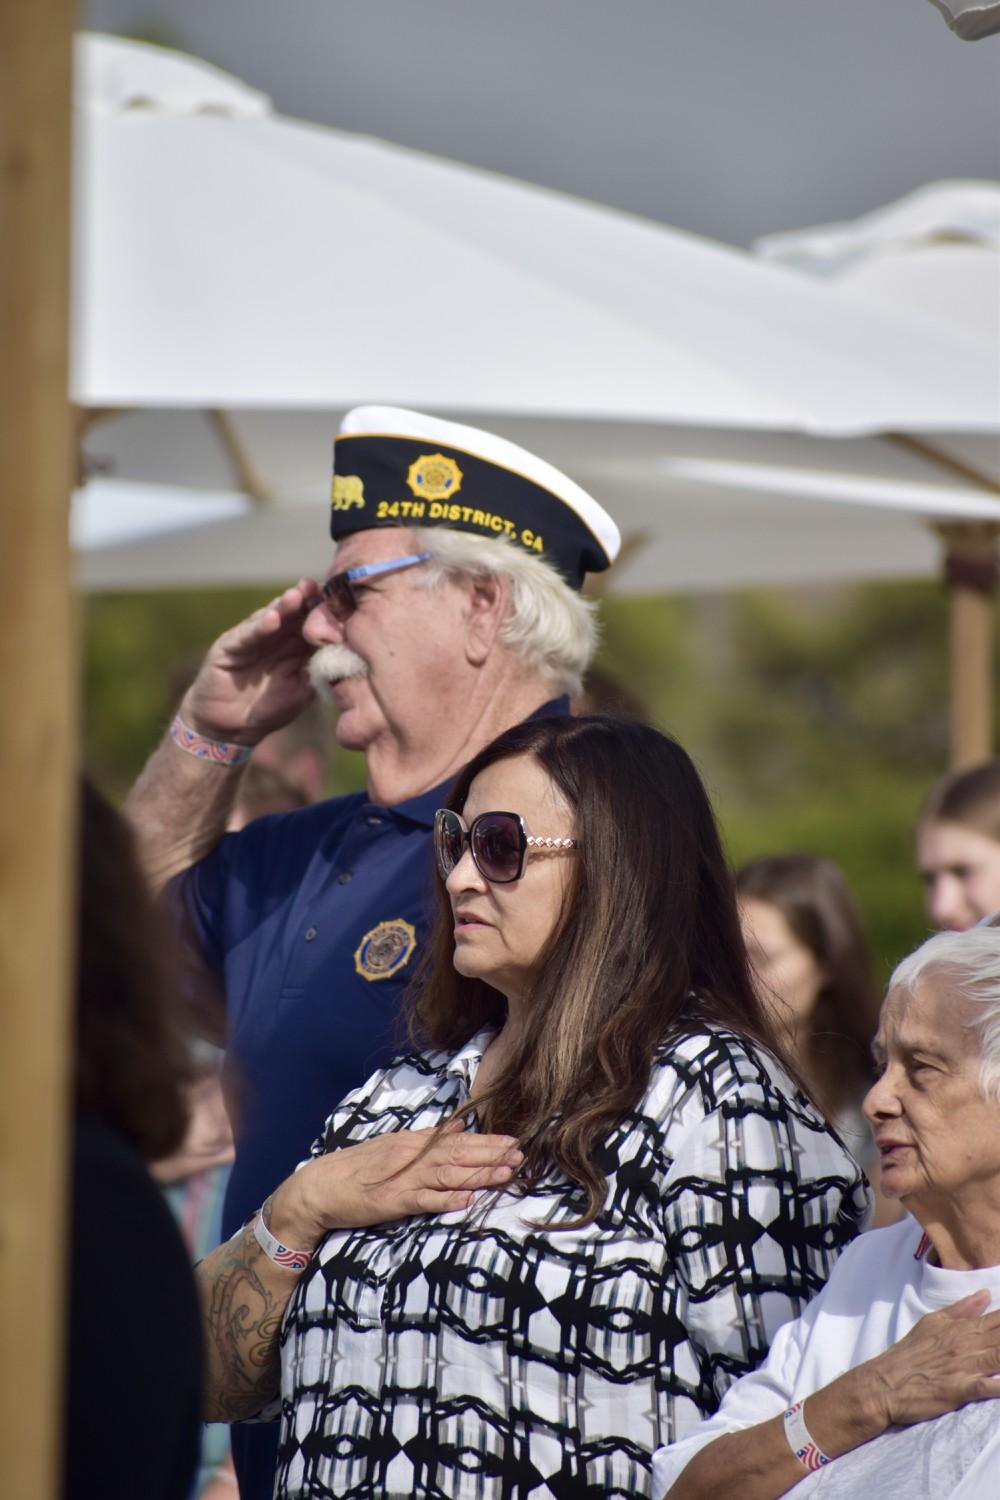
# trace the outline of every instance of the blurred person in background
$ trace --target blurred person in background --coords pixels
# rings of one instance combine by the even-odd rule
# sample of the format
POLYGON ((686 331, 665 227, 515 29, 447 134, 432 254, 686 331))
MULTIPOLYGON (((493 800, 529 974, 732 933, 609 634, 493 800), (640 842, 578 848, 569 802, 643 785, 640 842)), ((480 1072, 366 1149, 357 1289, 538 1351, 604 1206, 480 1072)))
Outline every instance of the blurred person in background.
POLYGON ((1000 909, 1000 760, 993 760, 969 769, 944 776, 931 789, 920 812, 916 833, 917 866, 925 891, 926 910, 933 924, 939 929, 963 931, 1000 909))
POLYGON ((908 1500, 996 1500, 1000 1465, 1000 1264, 1000 930, 981 927, 964 933, 938 933, 900 963, 890 979, 875 1044, 879 1076, 864 1101, 883 1165, 883 1191, 908 1211, 898 1223, 859 1237, 840 1257, 825 1288, 799 1318, 781 1328, 761 1368, 731 1385, 717 1414, 655 1457, 655 1494, 674 1500, 717 1500, 731 1490, 743 1500, 773 1500, 789 1492, 837 1500, 903 1495, 908 1500))
MULTIPOLYGON (((329 773, 334 741, 334 730, 329 704, 317 697, 291 722, 266 736, 254 749, 249 768, 272 772, 301 799, 296 805, 305 805, 322 799, 329 773)), ((246 796, 245 784, 240 796, 246 796)))
POLYGON ((188 1126, 184 1089, 189 1077, 187 1052, 172 1015, 169 940, 148 897, 128 827, 89 783, 82 784, 80 803, 74 1141, 71 1198, 64 1485, 64 1500, 188 1500, 197 1460, 202 1388, 202 1336, 192 1273, 178 1229, 146 1165, 178 1148, 188 1126))
MULTIPOLYGON (((152 1174, 159 1183, 182 1234, 191 1263, 199 1261, 220 1243, 223 1201, 235 1152, 232 1130, 219 1075, 223 1053, 209 1043, 196 1039, 191 1042, 191 1079, 185 1091, 189 1122, 185 1136, 176 1153, 151 1163, 152 1174)), ((231 1459, 229 1426, 213 1423, 202 1428, 199 1462, 193 1494, 203 1500, 222 1500, 227 1494, 231 1499, 236 1481, 231 1459)))
POLYGON ((843 872, 832 860, 810 854, 788 853, 761 857, 743 866, 735 875, 744 935, 762 998, 813 1095, 871 1179, 876 1192, 876 1223, 895 1222, 899 1208, 878 1194, 878 1161, 872 1134, 860 1106, 875 1076, 870 1047, 878 1024, 879 999, 870 952, 860 912, 843 872))
MULTIPOLYGON (((585 573, 607 569, 619 549, 618 528, 595 500, 537 456, 483 431, 392 408, 363 408, 347 414, 336 442, 330 528, 338 550, 323 584, 309 577, 218 639, 183 698, 177 718, 134 789, 127 805, 152 879, 190 923, 191 946, 223 980, 226 1090, 234 1073, 245 1090, 222 1228, 230 1235, 307 1153, 320 1119, 396 1051, 400 996, 422 948, 433 891, 432 824, 456 773, 497 733, 527 718, 565 712, 597 645, 594 606, 579 595, 585 573), (319 692, 337 707, 336 742, 365 754, 369 790, 226 830, 253 747, 297 717, 319 692)), ((243 1500, 271 1500, 275 1441, 267 1427, 233 1434, 243 1500)))
POLYGON ((571 698, 571 712, 575 714, 604 714, 621 719, 648 722, 651 716, 647 707, 636 691, 604 666, 594 664, 586 674, 581 691, 571 698))

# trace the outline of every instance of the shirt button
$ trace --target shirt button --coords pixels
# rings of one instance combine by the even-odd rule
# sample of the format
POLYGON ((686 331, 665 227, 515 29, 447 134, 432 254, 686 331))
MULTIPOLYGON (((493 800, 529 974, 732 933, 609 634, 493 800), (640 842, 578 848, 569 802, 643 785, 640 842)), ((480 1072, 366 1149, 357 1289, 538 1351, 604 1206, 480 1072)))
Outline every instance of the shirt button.
POLYGON ((348 871, 342 871, 337 878, 340 885, 345 885, 352 880, 352 872, 348 871))
POLYGON ((310 926, 306 931, 304 935, 307 942, 313 941, 317 935, 317 928, 314 926, 310 926))

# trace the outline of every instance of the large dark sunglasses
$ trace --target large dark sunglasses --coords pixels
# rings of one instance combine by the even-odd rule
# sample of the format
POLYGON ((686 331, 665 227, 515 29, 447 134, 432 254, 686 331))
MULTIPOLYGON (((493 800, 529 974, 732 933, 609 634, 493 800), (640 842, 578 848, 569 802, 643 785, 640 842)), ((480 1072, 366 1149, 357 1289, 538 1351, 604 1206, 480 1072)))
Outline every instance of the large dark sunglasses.
POLYGON ((578 841, 572 838, 541 837, 528 835, 522 816, 509 812, 486 812, 475 818, 468 830, 459 814, 449 809, 440 809, 435 813, 434 842, 438 866, 442 879, 446 880, 462 858, 467 845, 476 868, 483 877, 492 883, 511 883, 521 878, 528 850, 535 849, 555 852, 578 847, 578 841))
POLYGON ((320 591, 320 599, 339 623, 346 620, 356 611, 359 602, 353 585, 371 577, 382 576, 414 566, 429 560, 431 553, 427 551, 373 564, 357 566, 333 575, 325 582, 320 591))

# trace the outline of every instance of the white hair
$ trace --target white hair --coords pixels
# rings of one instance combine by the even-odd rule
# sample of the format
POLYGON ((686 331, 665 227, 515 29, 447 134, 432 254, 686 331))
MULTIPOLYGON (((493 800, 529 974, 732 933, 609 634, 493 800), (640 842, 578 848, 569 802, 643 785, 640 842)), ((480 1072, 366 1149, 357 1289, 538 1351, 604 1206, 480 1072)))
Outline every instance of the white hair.
POLYGON ((979 1085, 982 1096, 992 1102, 1000 1102, 1000 929, 990 925, 981 925, 963 932, 942 932, 933 936, 900 962, 889 980, 888 991, 903 990, 912 995, 920 983, 938 975, 949 988, 977 1007, 973 1025, 979 1035, 981 1061, 979 1085))
POLYGON ((414 582, 429 588, 456 574, 504 576, 511 581, 511 609, 500 636, 506 647, 557 692, 572 694, 580 692, 583 675, 592 660, 598 640, 596 602, 580 597, 545 559, 532 556, 505 537, 488 538, 444 527, 413 528, 415 549, 432 553, 428 566, 415 571, 414 582))

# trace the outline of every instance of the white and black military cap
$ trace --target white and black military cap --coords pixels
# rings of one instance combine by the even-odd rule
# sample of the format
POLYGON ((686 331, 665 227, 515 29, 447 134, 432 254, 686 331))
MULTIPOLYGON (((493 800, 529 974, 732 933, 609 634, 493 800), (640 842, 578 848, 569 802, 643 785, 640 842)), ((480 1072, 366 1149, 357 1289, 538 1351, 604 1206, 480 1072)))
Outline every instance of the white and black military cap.
POLYGON ((565 474, 528 451, 487 431, 395 407, 362 406, 348 412, 334 444, 334 470, 331 500, 331 535, 337 540, 354 531, 393 526, 444 526, 490 538, 503 536, 534 555, 544 557, 574 589, 581 587, 585 573, 603 571, 615 560, 621 544, 618 528, 602 506, 565 474))

